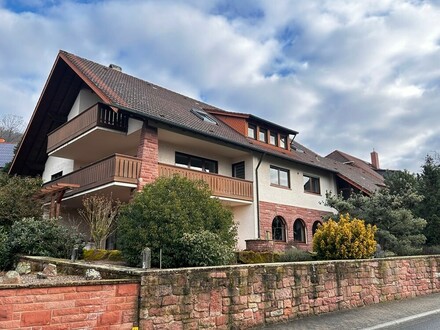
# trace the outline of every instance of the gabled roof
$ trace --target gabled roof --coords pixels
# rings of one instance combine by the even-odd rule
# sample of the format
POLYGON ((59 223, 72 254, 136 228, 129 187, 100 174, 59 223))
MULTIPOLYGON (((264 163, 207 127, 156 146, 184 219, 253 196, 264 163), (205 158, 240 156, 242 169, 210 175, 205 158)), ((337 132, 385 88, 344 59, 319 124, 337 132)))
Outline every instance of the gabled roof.
POLYGON ((337 173, 348 178, 357 184, 371 189, 375 184, 366 184, 362 173, 357 175, 352 167, 318 155, 295 141, 292 142, 293 150, 286 150, 249 138, 238 132, 221 120, 217 120, 217 124, 208 123, 192 113, 193 108, 205 110, 215 116, 220 114, 258 120, 266 123, 295 135, 296 131, 275 124, 252 115, 239 113, 231 113, 200 101, 193 99, 108 67, 63 51, 60 51, 38 102, 12 165, 10 172, 25 175, 37 175, 42 174, 47 156, 46 150, 47 144, 47 134, 65 122, 72 106, 81 88, 86 86, 95 92, 104 102, 115 108, 123 110, 167 128, 182 130, 206 139, 248 150, 267 154, 310 166, 337 173))
POLYGON ((342 165, 338 165, 338 171, 341 177, 347 179, 346 181, 351 181, 355 184, 359 185, 360 190, 365 192, 370 193, 380 188, 385 186, 384 177, 377 173, 373 168, 371 164, 364 161, 358 158, 338 150, 336 150, 325 157, 328 159, 336 161, 342 165))
POLYGON ((14 143, 9 143, 4 142, 0 143, 0 168, 2 168, 13 159, 14 155, 14 149, 16 144, 14 143))

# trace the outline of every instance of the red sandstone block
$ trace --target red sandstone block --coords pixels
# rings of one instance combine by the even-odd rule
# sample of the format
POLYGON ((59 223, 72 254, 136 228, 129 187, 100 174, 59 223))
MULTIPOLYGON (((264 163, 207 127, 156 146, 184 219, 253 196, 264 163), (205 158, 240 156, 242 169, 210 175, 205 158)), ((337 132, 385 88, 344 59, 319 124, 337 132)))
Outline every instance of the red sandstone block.
POLYGON ((104 305, 106 304, 101 304, 103 305, 95 306, 97 305, 91 306, 85 306, 79 307, 80 313, 102 313, 106 311, 107 310, 107 306, 104 305))
POLYGON ((2 298, 2 303, 6 305, 13 304, 27 304, 31 303, 35 301, 34 297, 32 295, 26 296, 19 296, 11 295, 10 297, 6 297, 2 298))
POLYGON ((80 308, 63 308, 59 309, 55 309, 52 311, 52 315, 55 317, 56 316, 73 315, 76 315, 80 313, 80 308))
POLYGON ((86 314, 72 314, 61 316, 61 321, 64 325, 65 324, 73 322, 83 321, 96 319, 96 315, 95 317, 93 317, 94 315, 90 313, 86 314))
POLYGON ((76 292, 76 287, 72 287, 74 286, 70 287, 52 287, 48 288, 48 292, 46 293, 50 294, 67 293, 76 292))
MULTIPOLYGON (((0 326, 2 321, 8 321, 12 320, 12 305, 7 306, 3 305, 0 305, 0 326)), ((0 327, 1 329, 1 325, 0 327)))
POLYGON ((86 285, 84 286, 78 286, 77 288, 77 292, 93 292, 93 291, 97 292, 101 292, 103 288, 103 286, 101 285, 86 285))
POLYGON ((39 295, 35 296, 35 301, 38 302, 48 302, 59 301, 63 301, 64 297, 64 294, 47 294, 43 295, 39 295))
POLYGON ((67 308, 71 308, 75 307, 75 302, 70 300, 71 301, 67 300, 68 301, 60 301, 50 302, 46 302, 45 305, 49 310, 67 308))
POLYGON ((121 314, 122 313, 118 311, 114 311, 112 312, 108 312, 104 313, 98 317, 98 325, 111 325, 120 324, 122 319, 121 314))
POLYGON ((85 299, 89 299, 94 296, 93 295, 92 293, 84 292, 80 293, 74 292, 76 293, 65 293, 64 296, 64 300, 72 300, 85 299))
POLYGON ((45 309, 45 305, 42 303, 30 303, 28 304, 12 304, 14 313, 17 312, 34 311, 43 310, 45 309))
POLYGON ((3 297, 8 297, 16 295, 16 292, 19 290, 3 289, 5 290, 0 290, 0 298, 3 297))
POLYGON ((136 284, 121 284, 117 286, 116 291, 116 295, 119 296, 137 296, 138 292, 138 285, 136 284))
POLYGON ((46 325, 50 323, 51 316, 51 312, 49 311, 41 310, 43 311, 33 312, 25 312, 21 314, 21 319, 20 326, 22 327, 33 326, 46 325))
POLYGON ((20 326, 20 320, 12 320, 8 321, 0 321, 0 329, 23 329, 20 326))
POLYGON ((111 304, 106 306, 106 310, 108 311, 125 310, 131 310, 135 308, 136 306, 136 302, 134 301, 132 302, 117 304, 111 304))
POLYGON ((93 298, 89 299, 82 299, 76 300, 75 305, 75 306, 79 307, 84 306, 98 306, 103 304, 103 303, 102 299, 98 298, 93 298))
POLYGON ((16 290, 14 294, 18 296, 38 295, 43 295, 47 294, 48 290, 47 288, 43 288, 39 289, 20 289, 16 290))

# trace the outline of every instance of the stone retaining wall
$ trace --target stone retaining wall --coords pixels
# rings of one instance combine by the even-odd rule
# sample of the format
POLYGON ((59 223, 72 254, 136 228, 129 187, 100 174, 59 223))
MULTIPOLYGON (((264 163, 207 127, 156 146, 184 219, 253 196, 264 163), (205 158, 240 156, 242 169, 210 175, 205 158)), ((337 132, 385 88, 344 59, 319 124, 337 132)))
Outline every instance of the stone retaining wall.
MULTIPOLYGON (((358 307, 390 300, 402 299, 433 293, 440 292, 440 256, 419 256, 415 257, 376 259, 348 261, 285 263, 162 270, 145 270, 122 267, 110 267, 107 272, 113 276, 127 274, 141 278, 140 290, 141 298, 140 311, 136 303, 139 284, 130 279, 93 281, 86 283, 67 283, 63 286, 39 287, 8 286, 0 285, 0 328, 11 329, 58 329, 75 328, 130 329, 140 316, 140 329, 198 329, 202 328, 241 329, 289 320, 299 317, 358 307)), ((85 263, 72 263, 67 267, 68 261, 61 261, 66 270, 76 267, 86 268, 85 263)), ((55 259, 41 258, 45 262, 55 259)), ((33 257, 27 260, 38 261, 33 257)))
POLYGON ((285 321, 299 317, 358 307, 390 300, 408 298, 440 291, 440 256, 423 257, 392 258, 376 260, 293 263, 171 270, 151 271, 142 277, 142 329, 188 329, 211 328, 228 329, 232 328, 241 329, 265 324, 285 321))

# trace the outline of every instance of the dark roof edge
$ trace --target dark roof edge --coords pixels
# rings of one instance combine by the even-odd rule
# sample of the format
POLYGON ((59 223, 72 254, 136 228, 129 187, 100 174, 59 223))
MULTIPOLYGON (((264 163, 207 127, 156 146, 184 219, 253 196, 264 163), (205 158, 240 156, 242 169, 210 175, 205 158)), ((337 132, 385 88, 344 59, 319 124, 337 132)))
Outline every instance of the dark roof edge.
POLYGON ((356 188, 365 193, 369 196, 371 196, 372 192, 350 179, 338 172, 337 175, 339 177, 343 180, 347 182, 356 188))

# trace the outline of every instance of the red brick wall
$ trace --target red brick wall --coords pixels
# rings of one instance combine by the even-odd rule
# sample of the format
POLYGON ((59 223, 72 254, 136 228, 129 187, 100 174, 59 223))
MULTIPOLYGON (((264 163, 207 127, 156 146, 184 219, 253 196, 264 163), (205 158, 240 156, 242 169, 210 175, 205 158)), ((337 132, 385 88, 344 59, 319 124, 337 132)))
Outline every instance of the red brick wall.
POLYGON ((149 126, 145 123, 144 123, 141 134, 140 142, 138 148, 137 157, 142 159, 141 167, 140 176, 138 184, 138 190, 142 189, 144 185, 155 181, 158 176, 159 171, 158 166, 158 137, 157 128, 149 126))
POLYGON ((0 329, 16 329, 29 330, 33 329, 46 330, 56 330, 76 328, 109 330, 114 329, 132 329, 135 315, 138 291, 138 284, 134 283, 122 284, 117 284, 50 287, 42 288, 6 288, 0 289, 0 329))
POLYGON ((272 221, 276 216, 280 216, 285 220, 286 226, 286 237, 287 239, 285 243, 279 242, 274 242, 274 250, 283 250, 289 246, 293 245, 299 248, 310 250, 312 249, 312 227, 314 222, 318 221, 322 222, 322 217, 329 214, 329 212, 292 206, 267 202, 260 202, 259 204, 260 208, 260 239, 266 239, 266 234, 267 230, 272 236, 272 221), (306 243, 293 242, 293 225, 296 219, 302 219, 306 227, 306 243))

